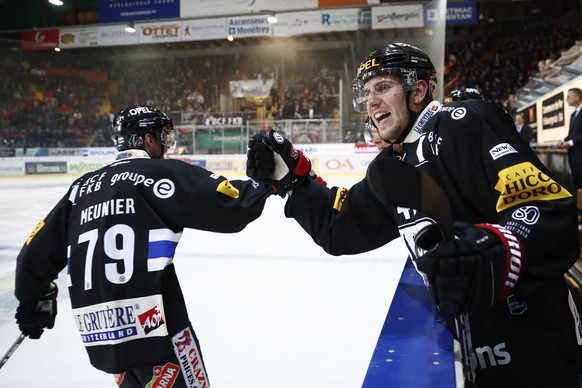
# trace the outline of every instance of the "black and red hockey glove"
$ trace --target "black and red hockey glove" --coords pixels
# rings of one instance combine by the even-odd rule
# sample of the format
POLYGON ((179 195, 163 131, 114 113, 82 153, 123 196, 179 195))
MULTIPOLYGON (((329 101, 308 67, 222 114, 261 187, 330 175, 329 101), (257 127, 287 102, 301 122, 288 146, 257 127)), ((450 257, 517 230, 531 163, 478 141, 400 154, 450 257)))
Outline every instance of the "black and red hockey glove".
POLYGON ((456 222, 454 226, 457 238, 439 243, 436 247, 417 260, 417 268, 426 275, 431 295, 435 303, 444 314, 456 315, 467 312, 474 312, 486 310, 495 302, 505 300, 513 291, 521 275, 524 259, 524 255, 520 241, 514 233, 498 225, 488 224, 471 225, 467 223, 456 222))
POLYGON ((272 184, 277 192, 283 196, 288 192, 293 190, 301 185, 308 179, 312 179, 322 184, 326 185, 325 181, 316 175, 312 169, 311 161, 299 150, 296 149, 289 141, 271 128, 266 135, 260 134, 255 135, 249 142, 249 149, 247 153, 247 161, 246 172, 248 176, 254 179, 272 184))
POLYGON ((16 321, 22 333, 32 339, 39 339, 45 329, 53 329, 57 312, 57 302, 58 288, 56 284, 51 282, 49 288, 44 296, 38 301, 20 303, 15 314, 16 321))

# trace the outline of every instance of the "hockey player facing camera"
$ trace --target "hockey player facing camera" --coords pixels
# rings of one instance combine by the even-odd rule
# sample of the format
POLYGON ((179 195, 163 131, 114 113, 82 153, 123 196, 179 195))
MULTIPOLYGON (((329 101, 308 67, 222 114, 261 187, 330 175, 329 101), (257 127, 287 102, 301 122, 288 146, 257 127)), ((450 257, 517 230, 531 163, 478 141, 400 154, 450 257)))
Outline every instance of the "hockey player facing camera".
POLYGON ((436 79, 434 65, 423 51, 409 44, 393 43, 373 52, 359 66, 353 84, 353 100, 356 111, 368 113, 383 140, 391 144, 375 158, 396 158, 428 173, 444 190, 450 201, 455 222, 455 239, 446 241, 435 240, 418 246, 413 236, 433 224, 426 214, 402 207, 384 208, 372 193, 369 180, 365 179, 348 189, 314 184, 304 176, 310 168, 310 160, 276 132, 271 131, 265 136, 255 136, 249 143, 247 175, 271 183, 279 190, 289 194, 285 208, 286 216, 295 219, 325 251, 333 255, 355 254, 377 248, 400 236, 404 238, 415 266, 425 279, 433 300, 451 325, 455 315, 469 313, 477 387, 538 387, 543 388, 578 387, 582 370, 581 331, 579 316, 563 277, 580 255, 577 231, 576 206, 573 196, 555 181, 551 173, 517 134, 511 117, 501 109, 485 101, 474 99, 441 104, 435 100, 436 79))
POLYGON ((74 181, 64 196, 28 238, 17 258, 15 294, 19 301, 16 317, 20 329, 24 335, 38 340, 45 328, 52 328, 55 322, 57 289, 54 281, 64 267, 75 322, 92 364, 97 369, 114 375, 119 387, 142 388, 151 386, 207 388, 209 384, 198 340, 190 321, 173 263, 174 255, 184 227, 221 233, 237 233, 261 214, 267 197, 274 193, 272 187, 259 184, 251 180, 228 180, 224 177, 181 161, 164 158, 166 152, 175 144, 173 122, 166 114, 151 106, 139 105, 127 108, 118 113, 113 124, 115 142, 118 152, 113 163, 96 171, 88 173, 74 181))

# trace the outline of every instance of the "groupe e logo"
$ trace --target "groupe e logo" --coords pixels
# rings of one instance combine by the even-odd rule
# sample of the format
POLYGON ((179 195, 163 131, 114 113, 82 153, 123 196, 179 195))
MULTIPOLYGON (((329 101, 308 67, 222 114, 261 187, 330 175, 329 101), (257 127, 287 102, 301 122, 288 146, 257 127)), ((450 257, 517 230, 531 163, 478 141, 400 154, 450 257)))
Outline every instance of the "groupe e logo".
POLYGON ((455 109, 454 109, 452 113, 451 114, 452 119, 457 120, 459 120, 463 118, 466 114, 466 108, 462 107, 460 107, 455 109))
POLYGON ((173 182, 169 179, 161 179, 154 184, 153 189, 153 194, 162 199, 166 199, 170 197, 174 194, 175 190, 175 186, 173 182))

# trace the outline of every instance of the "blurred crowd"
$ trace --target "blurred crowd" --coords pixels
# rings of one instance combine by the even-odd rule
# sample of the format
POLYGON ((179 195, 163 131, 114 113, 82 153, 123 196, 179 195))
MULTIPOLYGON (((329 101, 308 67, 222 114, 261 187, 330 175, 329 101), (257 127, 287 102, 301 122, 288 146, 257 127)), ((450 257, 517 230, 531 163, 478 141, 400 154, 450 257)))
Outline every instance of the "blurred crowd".
MULTIPOLYGON (((69 52, 52 53, 19 51, 4 54, 0 61, 0 147, 62 147, 111 146, 110 124, 114 113, 134 103, 148 103, 168 112, 177 112, 176 121, 194 120, 202 114, 221 110, 221 96, 228 95, 230 81, 239 80, 274 79, 275 83, 266 97, 261 99, 239 99, 230 110, 244 112, 247 118, 255 117, 259 108, 261 114, 270 119, 338 118, 338 81, 345 73, 343 63, 350 63, 344 50, 335 49, 323 50, 319 49, 297 53, 301 65, 287 64, 283 69, 270 59, 262 60, 252 53, 206 57, 182 57, 169 61, 164 58, 129 62, 100 60, 69 52)), ((511 98, 516 91, 542 70, 539 63, 549 63, 557 59, 581 38, 580 23, 560 24, 543 23, 534 25, 510 24, 488 24, 471 34, 446 44, 445 93, 456 88, 472 87, 480 90, 486 99, 514 113, 511 98)))
POLYGON ((446 45, 445 56, 445 81, 448 91, 460 88, 475 88, 482 92, 485 100, 493 102, 504 107, 510 114, 515 115, 515 108, 512 104, 512 99, 517 90, 526 84, 530 78, 540 75, 540 63, 547 64, 554 62, 573 46, 582 36, 579 22, 573 21, 566 24, 554 22, 550 20, 530 25, 516 23, 507 25, 487 24, 481 33, 469 39, 463 39, 446 45))

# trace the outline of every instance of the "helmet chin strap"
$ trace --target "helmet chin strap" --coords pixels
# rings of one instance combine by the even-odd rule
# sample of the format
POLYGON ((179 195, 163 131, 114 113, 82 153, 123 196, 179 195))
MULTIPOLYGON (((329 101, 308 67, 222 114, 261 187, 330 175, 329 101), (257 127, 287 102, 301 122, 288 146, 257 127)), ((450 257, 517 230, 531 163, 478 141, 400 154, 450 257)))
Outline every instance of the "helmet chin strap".
MULTIPOLYGON (((152 160, 153 159, 159 159, 164 157, 165 152, 164 148, 165 146, 157 141, 158 140, 155 140, 155 144, 159 146, 160 150, 160 154, 151 152, 152 150, 153 149, 147 150, 144 146, 144 151, 146 151, 152 160)), ((156 150, 157 152, 157 148, 156 146, 156 150)))
POLYGON ((160 147, 160 154, 157 156, 151 158, 155 159, 159 159, 163 158, 165 154, 165 149, 164 151, 165 146, 159 143, 155 143, 158 144, 160 147))

